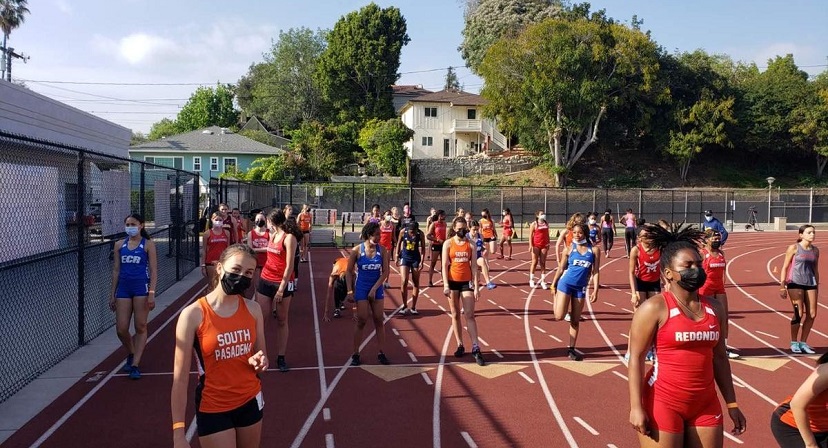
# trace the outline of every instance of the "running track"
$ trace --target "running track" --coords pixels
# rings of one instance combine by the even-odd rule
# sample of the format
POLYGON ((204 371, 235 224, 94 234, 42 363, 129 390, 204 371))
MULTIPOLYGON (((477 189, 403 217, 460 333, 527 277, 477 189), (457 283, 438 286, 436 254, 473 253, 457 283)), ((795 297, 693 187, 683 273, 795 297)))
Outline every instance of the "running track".
MULTIPOLYGON (((349 310, 339 319, 322 323, 321 314, 330 265, 341 250, 313 249, 310 262, 302 265, 300 290, 293 302, 290 317, 291 334, 287 357, 292 372, 270 371, 263 375, 265 410, 262 447, 296 447, 502 447, 636 447, 638 439, 628 423, 627 371, 620 359, 626 350, 630 319, 627 268, 618 239, 610 259, 604 259, 601 271, 602 290, 597 302, 586 308, 578 347, 586 355, 583 363, 570 362, 564 355, 569 323, 552 321, 549 291, 528 289, 528 257, 526 244, 517 244, 513 261, 491 260, 498 289, 482 292, 477 307, 478 324, 489 366, 477 367, 468 353, 460 362, 452 356, 455 346, 441 288, 428 288, 420 297, 418 318, 397 316, 400 303, 399 276, 393 273, 385 302, 387 339, 385 351, 394 365, 381 367, 376 360, 376 344, 370 321, 366 327, 362 368, 348 368, 353 327, 349 310)), ((118 370, 126 353, 117 351, 5 442, 4 447, 116 446, 120 448, 171 446, 169 407, 175 313, 203 292, 199 283, 150 323, 151 340, 146 351, 141 381, 131 381, 118 370)), ((748 431, 737 439, 727 434, 725 447, 753 447, 774 443, 767 424, 774 404, 793 392, 812 369, 814 356, 788 354, 790 305, 778 297, 778 287, 773 278, 773 266, 780 267, 785 247, 796 239, 795 232, 732 234, 726 248, 728 260, 728 293, 731 311, 730 345, 739 349, 744 360, 731 362, 738 400, 748 420, 748 431)), ((828 346, 828 325, 820 315, 808 342, 819 351, 828 346)), ((274 353, 275 320, 267 329, 269 350, 274 353)), ((191 397, 187 421, 189 435, 194 431, 191 397)), ((732 427, 725 416, 726 432, 732 427)))

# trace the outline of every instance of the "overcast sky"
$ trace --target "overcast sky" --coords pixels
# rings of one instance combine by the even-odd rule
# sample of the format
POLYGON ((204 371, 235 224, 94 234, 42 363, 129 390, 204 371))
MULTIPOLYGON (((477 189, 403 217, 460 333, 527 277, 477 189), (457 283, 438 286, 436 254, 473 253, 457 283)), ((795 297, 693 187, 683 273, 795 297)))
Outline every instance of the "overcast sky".
MULTIPOLYGON (((330 29, 341 16, 368 4, 364 1, 344 0, 289 1, 285 0, 223 2, 184 0, 29 0, 27 21, 11 34, 9 45, 32 58, 25 64, 16 61, 12 77, 24 81, 31 89, 145 134, 153 123, 165 117, 173 118, 198 85, 236 82, 252 63, 259 62, 280 30, 302 27, 330 29)), ((593 9, 606 8, 609 15, 626 22, 635 14, 645 22, 643 28, 651 31, 655 40, 669 50, 690 51, 700 47, 711 53, 727 53, 737 60, 754 61, 762 68, 772 56, 793 53, 797 63, 812 75, 824 71, 828 60, 828 3, 823 0, 789 0, 785 2, 762 0, 697 0, 692 2, 655 0, 593 0, 593 9)), ((403 50, 400 84, 420 84, 432 90, 442 89, 445 67, 455 66, 466 91, 479 92, 482 81, 465 68, 457 48, 462 39, 463 18, 460 2, 453 0, 376 1, 381 6, 397 5, 405 16, 411 41, 403 50)))

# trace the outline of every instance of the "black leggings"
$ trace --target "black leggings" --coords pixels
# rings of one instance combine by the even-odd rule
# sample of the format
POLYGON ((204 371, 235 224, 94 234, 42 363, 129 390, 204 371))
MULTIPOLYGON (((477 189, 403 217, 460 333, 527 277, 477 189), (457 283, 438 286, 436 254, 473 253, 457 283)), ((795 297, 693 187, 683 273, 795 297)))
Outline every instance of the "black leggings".
POLYGON ((604 252, 607 253, 613 247, 614 239, 614 230, 611 228, 602 228, 602 241, 604 252))
MULTIPOLYGON (((776 408, 771 415, 770 427, 774 437, 781 448, 804 448, 805 446, 798 429, 787 424, 781 421, 780 416, 789 410, 789 404, 785 403, 776 408)), ((814 432, 815 438, 819 447, 824 448, 828 448, 828 433, 824 432, 814 432)))
POLYGON ((636 232, 634 227, 625 227, 625 240, 626 252, 628 256, 631 250, 636 244, 637 240, 636 236, 636 232))

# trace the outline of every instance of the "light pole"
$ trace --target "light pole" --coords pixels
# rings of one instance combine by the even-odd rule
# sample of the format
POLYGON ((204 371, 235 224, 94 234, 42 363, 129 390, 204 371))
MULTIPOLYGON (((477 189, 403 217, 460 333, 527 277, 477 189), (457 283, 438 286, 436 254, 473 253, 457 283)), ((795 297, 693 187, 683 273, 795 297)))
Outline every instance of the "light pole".
POLYGON ((767 221, 769 225, 771 221, 771 211, 772 189, 772 185, 775 180, 775 178, 773 177, 769 177, 765 179, 768 183, 768 214, 767 221))

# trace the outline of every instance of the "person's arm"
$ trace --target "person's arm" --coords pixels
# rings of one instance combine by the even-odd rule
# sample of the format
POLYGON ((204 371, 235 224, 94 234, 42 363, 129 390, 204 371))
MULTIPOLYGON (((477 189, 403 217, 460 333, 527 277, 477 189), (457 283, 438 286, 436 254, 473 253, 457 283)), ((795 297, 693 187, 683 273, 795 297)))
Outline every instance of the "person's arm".
POLYGON ((634 308, 638 307, 640 300, 640 298, 636 288, 635 270, 637 265, 637 260, 639 253, 637 245, 631 249, 629 257, 629 281, 631 292, 631 301, 634 308))
POLYGON ((348 259, 348 263, 346 273, 346 281, 347 293, 346 298, 349 302, 353 302, 354 298, 355 276, 355 268, 357 260, 359 256, 359 246, 355 246, 351 251, 348 259))
POLYGON ((203 233, 202 238, 202 253, 201 262, 202 260, 201 266, 202 274, 206 276, 207 254, 208 250, 210 230, 206 231, 208 232, 203 233))
POLYGON ((630 401, 630 422, 635 430, 640 433, 646 435, 650 432, 647 424, 649 419, 643 405, 643 394, 645 377, 644 370, 646 353, 652 345, 654 336, 660 323, 660 316, 664 308, 664 303, 660 295, 644 302, 634 313, 629 334, 628 361, 628 381, 630 401))
POLYGON ((262 311, 260 305, 254 300, 247 300, 246 303, 248 310, 253 316, 256 322, 256 341, 253 348, 253 354, 248 358, 248 362, 257 374, 266 371, 268 366, 266 343, 266 339, 264 329, 264 321, 262 311))
POLYGON ((332 301, 334 285, 336 280, 339 276, 336 270, 336 265, 334 265, 328 279, 328 283, 325 297, 323 315, 323 322, 330 322, 330 317, 328 313, 330 308, 330 302, 332 301))
POLYGON ((450 239, 442 243, 441 254, 441 272, 444 285, 443 289, 446 296, 449 296, 450 293, 448 281, 449 277, 448 275, 450 263, 449 257, 449 253, 450 239))
POLYGON ((808 405, 820 394, 828 388, 828 364, 822 364, 805 380, 795 393, 790 402, 790 407, 792 412, 804 444, 808 448, 818 446, 814 435, 810 427, 810 419, 807 409, 808 405))
POLYGON ((426 237, 428 241, 435 241, 435 229, 434 222, 429 223, 427 229, 426 237))
POLYGON ((111 292, 109 298, 109 306, 112 311, 116 310, 115 309, 115 294, 116 294, 119 277, 120 267, 120 257, 119 252, 120 248, 123 244, 124 240, 118 240, 113 247, 113 271, 112 276, 111 292))
MULTIPOLYGON (((725 338, 721 337, 713 350, 713 363, 714 377, 720 392, 727 405, 727 410, 734 426, 732 433, 736 435, 743 433, 746 428, 746 421, 744 416, 736 403, 736 399, 729 360, 726 350, 725 338)), ((722 303, 715 300, 708 303, 714 308, 716 316, 726 316, 727 314, 722 303)))
POLYGON ((193 344, 198 327, 202 319, 201 311, 198 305, 192 304, 182 311, 177 322, 174 355, 173 378, 171 392, 171 410, 172 424, 176 427, 173 431, 174 447, 189 447, 186 437, 185 414, 187 406, 188 384, 192 357, 193 344))
POLYGON ((557 264, 560 266, 561 248, 564 244, 565 238, 569 230, 565 229, 560 234, 555 244, 555 255, 557 264))
POLYGON ((726 241, 728 237, 728 233, 725 227, 722 222, 717 219, 716 218, 714 228, 717 232, 719 232, 721 236, 721 246, 724 246, 726 241))
POLYGON ((492 231, 493 236, 492 238, 493 240, 497 240, 498 236, 496 226, 494 220, 490 216, 489 220, 492 231))
POLYGON ((589 300, 593 303, 597 301, 599 288, 600 288, 599 277, 601 258, 600 251, 598 247, 593 247, 592 251, 594 255, 594 262, 592 266, 592 284, 593 282, 592 294, 589 300))
POLYGON ((388 257, 384 249, 381 245, 377 244, 375 247, 375 249, 380 255, 382 261, 381 264, 381 271, 380 275, 375 283, 371 288, 368 293, 368 297, 372 299, 375 298, 376 291, 385 283, 388 272, 388 257))
POLYGON ((146 249, 148 257, 149 279, 149 286, 147 300, 148 309, 151 311, 155 308, 155 294, 158 276, 157 269, 157 253, 155 243, 151 240, 146 240, 146 249))
POLYGON ((564 249, 562 264, 560 262, 558 265, 558 269, 555 270, 555 274, 552 283, 553 295, 557 289, 558 281, 562 275, 568 263, 568 258, 571 252, 571 246, 564 249))
POLYGON ((796 245, 790 245, 787 250, 785 256, 780 274, 779 282, 780 286, 780 295, 783 299, 787 297, 787 273, 791 263, 796 253, 796 245))
POLYGON ((401 229, 398 233, 397 239, 395 247, 395 254, 400 254, 402 250, 403 239, 404 233, 408 230, 404 229, 401 229))
POLYGON ((297 241, 295 236, 291 234, 287 234, 284 239, 284 243, 286 256, 286 266, 283 275, 283 281, 280 282, 278 292, 279 298, 283 297, 285 291, 287 287, 292 274, 294 270, 295 254, 296 253, 297 241))
POLYGON ((480 289, 479 280, 479 268, 477 262, 477 253, 476 246, 473 246, 470 242, 469 247, 471 252, 470 257, 471 268, 472 274, 472 278, 473 292, 475 301, 479 301, 479 287, 480 289))
POLYGON ((818 287, 819 284, 819 271, 818 267, 819 261, 819 251, 817 247, 813 246, 814 254, 815 254, 814 267, 814 276, 815 282, 818 287))
POLYGON ((419 234, 418 237, 420 242, 419 249, 421 257, 420 256, 419 270, 423 270, 424 262, 426 259, 426 242, 425 237, 422 231, 418 229, 419 234))

